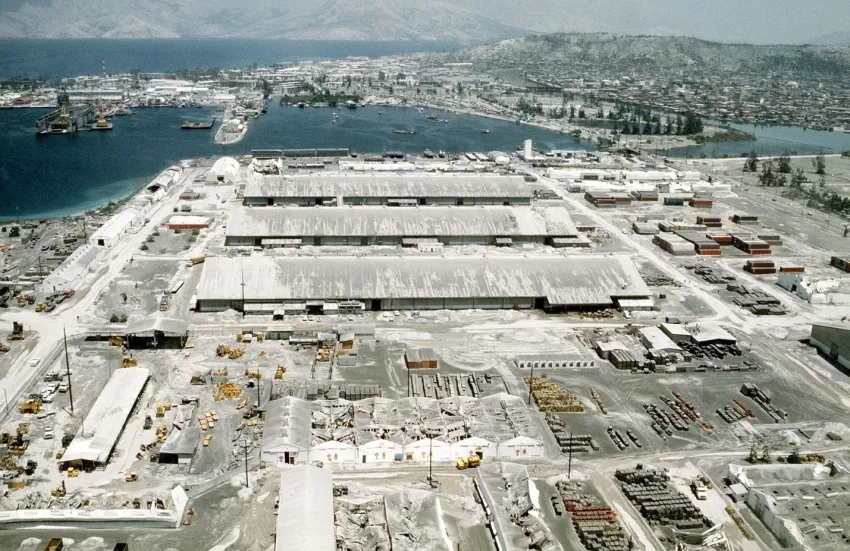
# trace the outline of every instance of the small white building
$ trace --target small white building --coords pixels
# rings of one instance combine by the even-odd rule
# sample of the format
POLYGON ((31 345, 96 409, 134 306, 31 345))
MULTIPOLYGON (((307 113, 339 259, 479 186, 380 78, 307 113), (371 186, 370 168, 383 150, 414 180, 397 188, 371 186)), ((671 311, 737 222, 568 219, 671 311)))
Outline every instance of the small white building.
POLYGON ((501 459, 510 459, 514 460, 521 459, 541 458, 545 456, 545 448, 543 442, 529 437, 520 436, 498 443, 498 457, 501 459))
POLYGON ((449 462, 453 460, 452 445, 437 438, 430 439, 423 438, 405 446, 405 457, 408 461, 419 462, 429 462, 429 452, 433 454, 433 462, 449 462))
POLYGON ((353 445, 346 443, 332 440, 316 445, 312 446, 309 452, 309 460, 312 464, 314 462, 333 463, 354 463, 356 459, 357 449, 353 445))
POLYGON ((360 457, 360 463, 389 463, 397 461, 402 461, 404 457, 404 449, 402 445, 389 440, 377 439, 370 442, 362 444, 358 446, 358 453, 360 457))
POLYGON ((468 457, 473 454, 477 454, 483 459, 498 458, 498 445, 486 439, 478 437, 470 437, 465 439, 452 443, 452 454, 454 459, 458 459, 464 457, 468 457))
POLYGON ((812 304, 850 305, 850 278, 833 277, 816 280, 805 274, 795 272, 779 273, 778 284, 785 289, 812 304))
POLYGON ((67 258, 63 262, 56 270, 46 277, 41 286, 42 291, 47 293, 62 292, 69 289, 75 289, 96 263, 97 258, 102 249, 89 244, 85 244, 79 248, 67 258))
POLYGON ((112 248, 124 235, 139 227, 143 222, 142 212, 133 208, 127 208, 114 215, 102 226, 95 231, 89 238, 89 243, 101 247, 112 248))

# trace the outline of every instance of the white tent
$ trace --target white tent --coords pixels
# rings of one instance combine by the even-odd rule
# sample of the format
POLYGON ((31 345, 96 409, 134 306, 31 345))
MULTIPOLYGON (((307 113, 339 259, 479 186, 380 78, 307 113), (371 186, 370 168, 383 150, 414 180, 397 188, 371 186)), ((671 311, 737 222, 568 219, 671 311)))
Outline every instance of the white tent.
POLYGON ((222 157, 216 161, 212 167, 208 172, 206 178, 207 182, 231 182, 235 180, 239 172, 240 167, 238 161, 231 157, 222 157))
POLYGON ((472 454, 476 453, 483 458, 496 458, 498 455, 498 445, 483 438, 473 436, 453 443, 452 446, 452 455, 455 460, 462 457, 467 457, 472 454))
POLYGON ((389 463, 403 458, 403 446, 395 442, 388 440, 378 439, 358 446, 358 451, 361 463, 389 463))
POLYGON ((310 450, 309 454, 310 462, 314 462, 318 461, 330 463, 351 463, 355 462, 357 450, 353 445, 332 440, 313 446, 310 450))
POLYGON ((540 458, 545 455, 544 443, 529 437, 519 436, 512 439, 498 443, 498 457, 502 459, 517 459, 540 458))
POLYGON ((429 442, 429 438, 423 438, 410 444, 405 447, 405 453, 408 458, 415 462, 428 462, 429 449, 433 454, 433 462, 447 462, 452 461, 452 445, 436 438, 429 442))

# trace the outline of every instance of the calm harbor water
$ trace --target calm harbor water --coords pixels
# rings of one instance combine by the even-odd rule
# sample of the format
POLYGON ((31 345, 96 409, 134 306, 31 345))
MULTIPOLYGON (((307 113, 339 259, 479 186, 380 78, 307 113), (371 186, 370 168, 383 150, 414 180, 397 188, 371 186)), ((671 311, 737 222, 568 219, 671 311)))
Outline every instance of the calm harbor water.
POLYGON ((0 219, 31 218, 74 214, 129 195, 170 164, 188 158, 247 154, 253 149, 276 148, 349 148, 353 151, 375 153, 391 150, 420 153, 427 149, 452 153, 463 151, 485 152, 495 150, 512 151, 526 139, 531 138, 540 149, 593 149, 589 144, 575 144, 571 137, 542 129, 468 115, 437 112, 438 117, 450 122, 438 123, 425 118, 430 111, 421 112, 413 108, 305 109, 280 105, 272 100, 267 113, 254 121, 242 142, 229 146, 213 144, 214 131, 189 131, 179 129, 184 120, 207 120, 216 114, 211 109, 138 109, 133 117, 114 117, 111 132, 82 132, 72 135, 35 136, 34 121, 45 111, 33 109, 0 110, 0 183, 0 219), (393 130, 411 128, 418 130, 412 135, 395 134, 393 130), (337 123, 333 122, 333 112, 340 114, 337 123), (492 130, 489 134, 481 133, 483 127, 492 130))
MULTIPOLYGON (((115 117, 113 130, 109 132, 81 132, 74 135, 35 136, 34 121, 44 110, 26 109, 0 110, 0 186, 0 220, 71 215, 125 197, 172 163, 189 158, 248 154, 252 149, 347 148, 360 153, 377 153, 392 150, 421 154, 425 149, 452 153, 463 152, 512 151, 526 139, 532 139, 538 149, 594 149, 590 143, 576 144, 570 136, 534 127, 468 115, 435 112, 445 123, 434 122, 425 117, 433 111, 410 108, 365 107, 354 110, 281 106, 272 100, 267 113, 253 122, 245 138, 237 144, 222 146, 213 143, 213 131, 188 131, 179 129, 184 120, 207 120, 216 114, 210 109, 139 109, 134 117, 115 117), (414 128, 415 134, 396 134, 392 130, 414 128), (340 114, 335 124, 333 112, 340 114)), ((709 144, 700 148, 672 150, 669 155, 698 157, 702 151, 709 157, 716 152, 737 156, 754 148, 763 156, 781 154, 786 151, 799 153, 838 152, 850 149, 850 134, 815 131, 792 127, 755 127, 736 125, 757 135, 757 142, 709 144)))
POLYGON ((243 68, 255 63, 261 65, 306 60, 339 59, 351 56, 377 57, 410 52, 444 51, 456 48, 457 44, 450 42, 343 41, 209 39, 0 39, 0 79, 16 77, 53 78, 100 74, 104 64, 107 72, 114 73, 137 71, 152 72, 217 68, 243 68))

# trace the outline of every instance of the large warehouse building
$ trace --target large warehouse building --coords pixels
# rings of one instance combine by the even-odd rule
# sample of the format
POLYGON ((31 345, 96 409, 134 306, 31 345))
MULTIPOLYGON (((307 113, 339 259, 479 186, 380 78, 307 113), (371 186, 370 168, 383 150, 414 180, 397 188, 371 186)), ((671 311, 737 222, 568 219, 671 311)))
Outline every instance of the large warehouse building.
POLYGON ((433 205, 445 206, 496 205, 530 205, 532 195, 523 177, 482 174, 439 174, 425 173, 403 174, 311 174, 284 176, 252 173, 244 191, 244 204, 251 206, 290 205, 307 206, 379 205, 400 206, 433 205))
POLYGON ((533 207, 347 207, 332 209, 318 207, 308 208, 266 208, 238 207, 231 213, 226 230, 226 246, 249 246, 354 245, 358 246, 379 245, 414 245, 424 241, 438 242, 448 245, 472 244, 509 246, 514 243, 552 243, 554 238, 578 238, 578 232, 566 209, 562 207, 535 208, 533 207))
POLYGON ((243 257, 239 258, 213 257, 206 260, 197 293, 199 311, 219 311, 230 309, 271 313, 282 304, 304 303, 310 313, 322 313, 324 303, 334 301, 360 301, 365 309, 376 310, 504 308, 541 309, 552 311, 596 310, 616 306, 618 299, 646 299, 652 295, 630 258, 623 255, 602 256, 583 255, 579 256, 445 257, 243 257))

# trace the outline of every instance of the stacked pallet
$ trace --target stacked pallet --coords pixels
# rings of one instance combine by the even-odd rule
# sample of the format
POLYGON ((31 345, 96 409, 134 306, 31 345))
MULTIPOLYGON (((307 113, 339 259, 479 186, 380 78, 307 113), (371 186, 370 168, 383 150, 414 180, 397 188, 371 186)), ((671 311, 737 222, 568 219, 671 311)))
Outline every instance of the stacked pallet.
POLYGON ((657 234, 659 230, 656 225, 648 222, 634 222, 632 226, 633 230, 636 234, 647 235, 653 235, 657 234))
POLYGON ((747 234, 735 234, 733 237, 733 245, 737 248, 751 255, 770 255, 771 253, 770 244, 760 239, 753 235, 747 234))
POLYGON ((546 378, 534 378, 533 383, 530 377, 525 377, 524 380, 526 384, 531 386, 531 394, 541 412, 584 412, 584 406, 578 398, 556 383, 550 381, 546 378))
POLYGON ((666 232, 685 231, 704 232, 708 229, 705 225, 699 224, 692 224, 683 222, 667 221, 661 221, 658 225, 660 230, 666 232))
POLYGON ((709 256, 720 256, 721 252, 720 245, 715 241, 708 238, 703 234, 696 232, 677 232, 676 234, 680 237, 693 244, 698 255, 709 256))
POLYGON ((714 241, 720 245, 732 245, 734 240, 731 234, 725 231, 712 231, 706 233, 706 237, 714 241))
POLYGON ((735 214, 731 217, 733 222, 739 224, 758 224, 758 217, 756 216, 739 214, 735 214))
POLYGON ((614 510, 598 500, 595 496, 581 493, 581 484, 574 482, 558 482, 557 487, 561 498, 566 505, 567 511, 571 514, 573 526, 581 542, 590 551, 625 551, 629 546, 624 532, 617 519, 617 514, 614 510))
POLYGON ((718 228, 722 227, 722 219, 717 216, 697 216, 697 223, 705 226, 711 228, 718 228))
POLYGON ((653 243, 672 255, 677 256, 689 256, 694 254, 695 248, 693 244, 675 234, 673 235, 656 235, 653 239, 653 243))
POLYGON ((690 200, 690 206, 694 208, 704 208, 711 209, 713 205, 713 201, 710 199, 699 198, 695 198, 690 200))
POLYGON ((679 529, 700 529, 713 525, 691 501, 688 497, 669 486, 669 477, 661 471, 646 470, 640 468, 632 470, 617 470, 615 476, 621 483, 621 487, 624 494, 638 509, 651 525, 672 525, 679 529))
POLYGON ((760 233, 756 235, 760 239, 768 243, 772 246, 775 245, 777 246, 782 245, 782 239, 780 235, 775 233, 760 233))
POLYGON ((758 275, 763 274, 775 274, 777 270, 773 261, 756 260, 748 260, 744 268, 745 271, 758 275))

